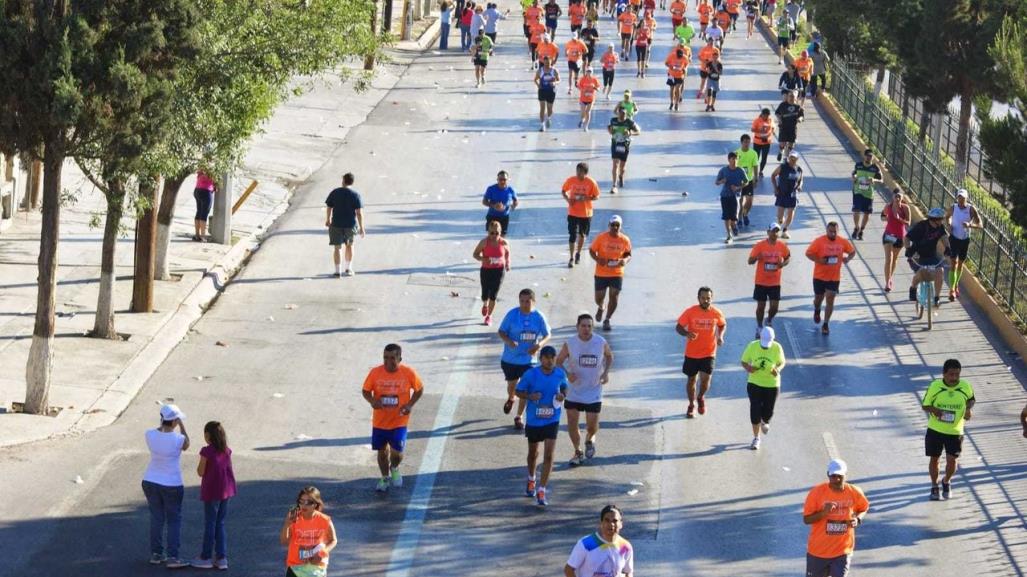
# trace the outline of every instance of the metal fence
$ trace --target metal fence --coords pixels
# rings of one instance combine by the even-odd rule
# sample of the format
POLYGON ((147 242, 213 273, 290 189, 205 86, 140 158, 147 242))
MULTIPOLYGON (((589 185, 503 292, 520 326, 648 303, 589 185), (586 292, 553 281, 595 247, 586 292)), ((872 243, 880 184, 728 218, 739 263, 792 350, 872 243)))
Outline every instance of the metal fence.
MULTIPOLYGON (((917 134, 908 127, 904 118, 889 111, 882 105, 866 81, 866 71, 857 70, 837 59, 833 67, 833 79, 830 94, 867 143, 878 152, 890 171, 904 186, 909 194, 923 207, 949 206, 959 185, 952 171, 942 166, 931 152, 918 141, 917 134)), ((971 191, 971 199, 986 223, 983 231, 975 230, 971 237, 969 264, 975 275, 999 302, 1006 305, 1015 321, 1027 322, 1027 247, 1022 239, 1006 225, 1009 218, 984 205, 971 191)))
MULTIPOLYGON (((984 156, 977 139, 975 124, 972 118, 966 162, 968 176, 994 197, 1005 203, 1008 199, 1006 191, 1001 185, 990 180, 986 175, 982 165, 984 156)), ((952 158, 957 159, 958 118, 950 114, 928 114, 926 118, 928 126, 926 132, 934 138, 940 146, 940 150, 952 158)), ((888 80, 884 88, 887 95, 903 112, 906 118, 919 126, 924 122, 924 107, 922 99, 907 95, 900 75, 890 72, 888 80)))

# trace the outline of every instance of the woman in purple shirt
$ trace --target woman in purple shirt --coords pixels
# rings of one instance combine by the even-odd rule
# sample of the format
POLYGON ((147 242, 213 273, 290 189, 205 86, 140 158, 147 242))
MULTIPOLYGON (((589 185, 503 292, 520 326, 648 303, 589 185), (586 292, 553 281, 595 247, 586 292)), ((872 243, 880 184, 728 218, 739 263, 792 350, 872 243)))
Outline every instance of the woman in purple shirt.
POLYGON ((200 497, 204 504, 205 518, 202 551, 199 557, 191 562, 192 566, 198 568, 215 568, 223 570, 228 569, 225 522, 228 500, 236 494, 236 487, 231 458, 231 450, 227 445, 227 439, 224 429, 218 421, 209 421, 204 428, 204 435, 207 445, 201 450, 197 472, 201 479, 200 497))
POLYGON ((202 169, 197 172, 197 179, 194 191, 194 197, 197 207, 194 222, 195 233, 192 239, 197 242, 204 242, 207 234, 207 223, 212 205, 214 194, 217 190, 217 186, 214 180, 205 172, 202 169))

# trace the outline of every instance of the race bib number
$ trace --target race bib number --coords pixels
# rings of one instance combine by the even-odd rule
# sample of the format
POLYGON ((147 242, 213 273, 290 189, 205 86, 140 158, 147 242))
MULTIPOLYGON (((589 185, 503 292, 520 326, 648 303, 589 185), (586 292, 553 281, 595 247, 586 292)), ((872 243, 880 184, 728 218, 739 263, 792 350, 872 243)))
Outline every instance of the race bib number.
POLYGON ((392 395, 380 396, 381 403, 383 407, 395 407, 399 405, 399 401, 398 396, 392 395))
POLYGON ((488 261, 490 265, 501 265, 504 263, 504 259, 501 257, 489 257, 488 261))
POLYGON ((836 256, 830 256, 826 258, 826 264, 831 265, 837 264, 838 262, 838 257, 836 256))
POLYGON ((540 406, 536 408, 536 417, 541 419, 545 419, 552 418, 555 414, 555 408, 551 406, 540 406))
POLYGON ((609 267, 618 267, 621 261, 613 259, 612 260, 608 260, 607 265, 609 267))
POLYGON ((883 235, 883 240, 887 243, 893 243, 897 241, 898 240, 896 236, 888 234, 883 235))
POLYGON ((575 196, 576 200, 581 201, 587 200, 589 197, 586 195, 582 194, 578 194, 575 196))
POLYGON ((778 265, 777 263, 773 263, 767 262, 768 263, 764 263, 764 267, 763 267, 765 271, 772 272, 778 270, 778 265))
POLYGON ((614 151, 619 154, 623 154, 627 152, 627 146, 621 143, 619 143, 614 146, 614 151))
POLYGON ((827 534, 832 535, 842 535, 847 533, 850 528, 849 522, 845 521, 828 521, 826 527, 827 534))
POLYGON ((942 411, 942 413, 938 420, 947 423, 954 423, 956 419, 956 414, 952 411, 942 411))
POLYGON ((315 557, 324 550, 324 544, 318 544, 317 546, 308 548, 298 548, 298 555, 301 560, 306 560, 315 557))
POLYGON ((520 333, 519 341, 524 342, 530 342, 532 343, 536 341, 537 337, 537 333, 528 331, 524 331, 520 333))
POLYGON ((599 363, 597 355, 581 355, 578 359, 578 365, 581 367, 590 368, 597 367, 599 363))

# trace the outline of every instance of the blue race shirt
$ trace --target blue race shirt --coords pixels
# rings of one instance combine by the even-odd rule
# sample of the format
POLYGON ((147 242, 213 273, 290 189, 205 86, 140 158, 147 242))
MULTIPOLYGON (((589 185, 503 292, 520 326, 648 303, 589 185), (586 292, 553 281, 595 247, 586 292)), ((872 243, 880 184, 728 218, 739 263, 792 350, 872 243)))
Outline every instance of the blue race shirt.
POLYGON ((728 197, 737 196, 740 192, 735 192, 730 186, 741 186, 747 181, 745 171, 741 168, 736 166, 735 170, 727 166, 721 168, 716 179, 717 181, 724 180, 720 194, 721 197, 728 197))
POLYGON ((550 334, 550 328, 545 318, 539 311, 535 310, 527 314, 523 314, 518 307, 510 310, 504 317, 498 329, 503 332, 512 340, 518 343, 517 348, 510 348, 505 342, 501 360, 510 364, 529 365, 534 363, 533 355, 528 352, 538 341, 550 334))
POLYGON ((538 392, 542 393, 541 398, 536 401, 528 400, 526 408, 526 425, 530 427, 539 427, 561 422, 562 402, 560 407, 554 406, 555 397, 561 390, 566 391, 568 384, 565 373, 561 368, 557 367, 548 375, 543 372, 542 368, 536 366, 526 372, 518 383, 516 390, 531 394, 538 392))
POLYGON ((512 203, 517 197, 516 193, 513 187, 500 188, 496 183, 487 188, 484 194, 484 200, 488 201, 490 205, 488 209, 488 216, 495 217, 505 217, 510 215, 512 208, 512 203), (493 209, 491 205, 497 202, 502 202, 506 208, 502 211, 497 211, 493 209))

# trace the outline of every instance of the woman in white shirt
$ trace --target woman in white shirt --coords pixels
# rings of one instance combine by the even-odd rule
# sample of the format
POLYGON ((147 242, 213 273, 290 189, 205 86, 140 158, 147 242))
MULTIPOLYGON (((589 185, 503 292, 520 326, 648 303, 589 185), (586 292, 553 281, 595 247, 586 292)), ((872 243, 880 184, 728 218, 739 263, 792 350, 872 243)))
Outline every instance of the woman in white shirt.
POLYGON ((168 568, 179 568, 189 566, 179 556, 182 510, 184 487, 180 464, 181 453, 189 448, 190 441, 183 422, 185 416, 176 405, 163 405, 160 410, 161 422, 160 428, 146 430, 145 439, 150 452, 150 459, 142 481, 142 488, 148 502, 150 513, 150 532, 151 552, 150 563, 156 565, 164 563, 168 568), (163 541, 165 525, 167 526, 167 547, 165 550, 163 541))

